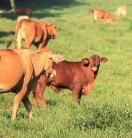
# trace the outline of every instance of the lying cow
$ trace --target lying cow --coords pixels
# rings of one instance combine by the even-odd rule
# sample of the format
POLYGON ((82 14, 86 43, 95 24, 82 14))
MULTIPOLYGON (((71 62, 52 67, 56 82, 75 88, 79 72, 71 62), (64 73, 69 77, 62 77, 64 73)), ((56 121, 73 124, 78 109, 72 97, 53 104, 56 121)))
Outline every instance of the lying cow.
POLYGON ((19 15, 31 15, 32 13, 32 9, 29 7, 24 7, 26 8, 22 7, 18 7, 15 9, 15 13, 19 15))
POLYGON ((47 25, 45 22, 38 22, 26 19, 25 19, 21 20, 22 21, 16 23, 16 27, 15 31, 16 39, 17 49, 20 49, 21 47, 21 41, 22 39, 26 41, 25 42, 24 48, 29 48, 32 44, 36 45, 38 49, 39 49, 46 46, 49 40, 51 39, 55 39, 56 35, 56 26, 52 24, 47 25))
POLYGON ((47 76, 52 73, 53 69, 52 67, 53 65, 53 59, 51 58, 55 58, 55 55, 51 53, 51 51, 46 48, 40 50, 35 52, 32 50, 27 49, 13 50, 0 50, 0 93, 11 92, 17 93, 14 99, 12 116, 12 120, 14 120, 16 118, 16 114, 20 103, 22 101, 29 115, 30 117, 31 115, 31 104, 28 98, 28 96, 30 92, 31 91, 35 92, 38 80, 40 75, 45 72, 46 76, 47 76))
POLYGON ((127 7, 125 6, 122 6, 118 7, 115 13, 117 16, 126 16, 127 14, 127 7))
POLYGON ((53 68, 54 68, 53 74, 49 77, 41 76, 38 85, 37 90, 34 96, 33 102, 35 107, 38 107, 37 100, 37 98, 39 98, 42 105, 44 106, 45 101, 44 101, 43 97, 43 93, 46 87, 47 84, 53 91, 58 92, 62 89, 69 89, 73 91, 72 93, 73 99, 74 100, 78 100, 79 104, 82 96, 83 95, 87 95, 87 92, 91 90, 93 88, 95 79, 97 75, 100 66, 100 62, 105 63, 107 60, 107 58, 103 57, 99 57, 98 55, 94 55, 89 58, 85 58, 78 62, 62 61, 58 63, 54 64, 53 68))

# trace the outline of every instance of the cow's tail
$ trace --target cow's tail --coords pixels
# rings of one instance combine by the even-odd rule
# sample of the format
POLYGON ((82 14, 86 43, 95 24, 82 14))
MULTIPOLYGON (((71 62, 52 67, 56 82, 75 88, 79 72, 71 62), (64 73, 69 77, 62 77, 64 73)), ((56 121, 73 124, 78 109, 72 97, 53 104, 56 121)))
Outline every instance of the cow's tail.
POLYGON ((14 40, 14 36, 15 32, 10 32, 10 36, 11 34, 10 39, 11 40, 7 40, 5 44, 6 49, 9 49, 11 45, 14 40))
POLYGON ((16 23, 15 34, 15 38, 17 36, 19 28, 21 27, 22 21, 22 20, 16 23))
MULTIPOLYGON (((15 39, 17 37, 18 31, 21 26, 22 22, 20 21, 16 23, 15 34, 15 39)), ((14 37, 13 39, 6 42, 5 46, 8 50, 9 49, 11 45, 14 40, 14 37)), ((14 35, 14 32, 11 32, 11 35, 14 35)))
POLYGON ((7 41, 5 45, 6 49, 9 49, 12 43, 12 40, 8 40, 10 41, 7 41))

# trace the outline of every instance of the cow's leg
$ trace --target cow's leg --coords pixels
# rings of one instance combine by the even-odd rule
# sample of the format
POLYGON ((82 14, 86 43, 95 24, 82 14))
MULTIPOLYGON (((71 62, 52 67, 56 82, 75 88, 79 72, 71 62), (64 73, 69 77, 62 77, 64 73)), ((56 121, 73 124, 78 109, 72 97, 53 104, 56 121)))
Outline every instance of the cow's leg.
POLYGON ((12 120, 14 120, 16 118, 16 114, 18 110, 19 105, 26 92, 27 88, 27 86, 23 86, 23 87, 20 92, 18 92, 14 99, 13 108, 12 116, 12 120))
POLYGON ((81 96, 82 94, 81 93, 81 89, 82 89, 80 85, 76 85, 73 90, 73 95, 72 96, 74 97, 72 97, 74 101, 78 101, 76 102, 80 103, 81 96))
POLYGON ((32 37, 28 37, 28 39, 25 39, 25 43, 24 48, 29 48, 33 42, 33 38, 32 37))
POLYGON ((22 101, 29 115, 29 118, 33 117, 32 116, 32 111, 31 113, 32 107, 32 106, 30 102, 28 97, 24 97, 22 101))
POLYGON ((97 15, 95 13, 94 16, 94 20, 95 22, 99 21, 99 19, 97 15))
POLYGON ((43 97, 43 90, 40 94, 39 92, 38 95, 37 95, 40 101, 41 105, 45 108, 49 107, 48 106, 43 97))
POLYGON ((51 84, 48 86, 56 93, 58 93, 62 90, 60 89, 55 86, 51 84))
POLYGON ((35 108, 38 108, 37 96, 36 92, 33 92, 33 104, 35 108))
POLYGON ((34 95, 33 99, 33 103, 36 108, 38 107, 37 100, 37 98, 39 98, 41 105, 45 108, 47 108, 48 107, 43 97, 43 94, 47 84, 47 78, 43 75, 42 75, 37 83, 37 87, 35 92, 33 93, 34 95))
POLYGON ((46 47, 46 43, 44 42, 43 42, 38 45, 38 49, 40 49, 44 47, 46 47))
POLYGON ((80 91, 78 98, 78 103, 80 104, 81 99, 82 95, 82 91, 80 91))
POLYGON ((39 80, 38 84, 39 84, 37 88, 37 93, 36 93, 38 98, 39 98, 41 105, 45 108, 49 107, 48 106, 45 101, 43 97, 43 94, 46 88, 47 84, 47 78, 46 77, 42 75, 39 80))
POLYGON ((22 39, 21 32, 18 32, 17 36, 16 37, 16 45, 17 49, 20 49, 21 47, 21 43, 22 39))
POLYGON ((36 79, 38 78, 34 79, 34 81, 30 84, 32 89, 33 97, 33 104, 35 108, 38 108, 37 96, 36 91, 37 93, 37 89, 38 85, 37 87, 38 83, 38 79, 36 79))
POLYGON ((82 93, 83 95, 87 95, 87 94, 94 86, 94 82, 89 82, 89 84, 83 88, 82 93))

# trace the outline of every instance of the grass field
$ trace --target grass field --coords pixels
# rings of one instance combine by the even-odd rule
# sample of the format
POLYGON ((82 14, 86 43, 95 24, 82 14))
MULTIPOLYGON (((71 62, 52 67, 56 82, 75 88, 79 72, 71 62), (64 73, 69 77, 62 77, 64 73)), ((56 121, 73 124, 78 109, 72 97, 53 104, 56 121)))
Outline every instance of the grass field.
MULTIPOLYGON (((51 48, 55 52, 60 53, 68 60, 77 61, 85 57, 89 57, 93 54, 98 54, 106 57, 110 60, 105 64, 101 64, 101 66, 96 80, 94 89, 91 90, 87 96, 82 98, 80 105, 76 105, 71 98, 71 93, 69 90, 65 90, 58 94, 53 93, 53 91, 48 88, 46 89, 44 97, 49 105, 49 109, 44 109, 40 106, 39 110, 33 107, 33 117, 30 121, 26 112, 22 104, 20 106, 17 118, 13 123, 11 120, 11 116, 14 94, 12 93, 0 95, 0 138, 132 138, 132 2, 129 0, 110 0, 108 1, 102 0, 48 0, 47 2, 39 0, 36 3, 29 3, 29 6, 33 7, 33 14, 32 18, 36 20, 47 21, 51 23, 55 23, 57 26, 57 39, 49 42, 47 47, 51 48), (89 8, 99 7, 105 9, 113 14, 117 7, 122 5, 127 5, 128 9, 128 13, 126 17, 116 17, 116 22, 113 24, 105 24, 102 22, 94 23, 92 15, 87 12, 89 8)), ((16 16, 11 13, 6 13, 0 20, 0 48, 5 48, 5 44, 7 40, 14 39, 9 32, 14 30, 16 21, 16 16)), ((12 48, 16 47, 14 40, 12 48)), ((32 101, 32 94, 30 98, 32 101)), ((22 4, 26 6, 26 3, 22 4)))

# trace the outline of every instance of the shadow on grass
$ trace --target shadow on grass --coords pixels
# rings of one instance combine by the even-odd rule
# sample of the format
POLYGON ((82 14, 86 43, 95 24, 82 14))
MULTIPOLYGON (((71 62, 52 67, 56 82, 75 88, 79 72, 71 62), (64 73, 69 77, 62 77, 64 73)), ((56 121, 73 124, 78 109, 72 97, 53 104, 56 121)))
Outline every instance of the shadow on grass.
POLYGON ((46 104, 47 103, 49 107, 53 107, 57 105, 56 101, 54 100, 46 100, 46 104))
MULTIPOLYGON (((30 117, 25 113, 18 113, 16 117, 17 120, 24 119, 28 119, 30 117)), ((5 112, 1 115, 5 118, 11 120, 11 112, 5 112)))
POLYGON ((0 31, 0 38, 2 38, 2 40, 0 40, 0 45, 2 45, 2 47, 0 47, 1 48, 6 48, 11 45, 13 40, 14 40, 15 32, 11 31, 7 32, 3 31, 0 31), (8 37, 8 40, 7 38, 5 39, 4 37, 8 37), (4 39, 3 40, 3 38, 4 38, 4 39))
POLYGON ((2 49, 6 47, 6 41, 2 40, 0 40, 0 45, 3 45, 1 46, 0 47, 0 49, 2 49))
MULTIPOLYGON (((84 3, 78 2, 75 0, 31 0, 33 1, 22 0, 20 1, 16 0, 16 7, 31 7, 33 11, 32 17, 39 18, 50 17, 54 17, 59 16, 63 13, 61 13, 61 9, 68 8, 74 6, 81 5, 84 3), (54 12, 50 13, 52 12, 50 11, 54 9, 55 11, 59 10, 59 12, 54 12)), ((10 12, 6 12, 2 14, 2 17, 9 19, 14 20, 18 17, 17 16, 15 13, 10 12)))
POLYGON ((17 0, 16 3, 16 7, 21 7, 19 6, 26 7, 30 7, 34 9, 32 10, 37 10, 48 9, 52 9, 50 8, 54 9, 52 8, 57 9, 64 8, 79 5, 77 4, 81 4, 82 3, 75 1, 77 0, 32 0, 32 3, 31 1, 23 0, 19 1, 17 0))
POLYGON ((3 31, 0 31, 0 38, 3 37, 9 36, 10 35, 14 35, 15 33, 11 31, 7 32, 3 31))
POLYGON ((40 19, 41 18, 50 17, 54 17, 58 16, 58 17, 62 14, 58 13, 57 14, 46 12, 47 11, 43 12, 34 12, 32 16, 33 17, 40 19))

